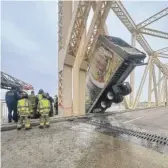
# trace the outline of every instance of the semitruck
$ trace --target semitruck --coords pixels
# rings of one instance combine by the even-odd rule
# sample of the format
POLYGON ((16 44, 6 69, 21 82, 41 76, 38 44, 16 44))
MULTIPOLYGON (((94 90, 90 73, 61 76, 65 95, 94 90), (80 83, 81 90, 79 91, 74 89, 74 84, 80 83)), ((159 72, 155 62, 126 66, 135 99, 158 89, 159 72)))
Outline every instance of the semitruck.
POLYGON ((86 113, 90 113, 103 112, 113 104, 111 103, 120 103, 123 101, 123 97, 131 93, 132 90, 130 84, 127 82, 125 82, 126 79, 130 74, 136 66, 147 65, 143 62, 146 57, 146 54, 133 47, 120 38, 116 37, 106 36, 100 34, 94 51, 92 59, 90 62, 89 68, 87 73, 86 84, 86 113))

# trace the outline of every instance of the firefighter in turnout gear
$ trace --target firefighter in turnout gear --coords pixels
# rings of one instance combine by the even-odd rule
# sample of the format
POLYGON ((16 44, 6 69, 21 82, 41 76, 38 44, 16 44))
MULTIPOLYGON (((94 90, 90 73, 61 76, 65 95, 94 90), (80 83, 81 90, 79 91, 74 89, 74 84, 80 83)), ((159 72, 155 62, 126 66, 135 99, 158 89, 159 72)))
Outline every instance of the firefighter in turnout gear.
POLYGON ((28 95, 27 93, 23 93, 21 98, 18 102, 17 107, 19 118, 18 124, 17 125, 17 129, 19 130, 24 126, 23 121, 25 121, 25 128, 26 130, 31 128, 29 116, 30 116, 30 103, 28 99, 28 95))
POLYGON ((38 101, 40 101, 42 99, 44 91, 41 89, 40 89, 37 96, 38 101))
POLYGON ((50 111, 49 116, 52 117, 53 115, 53 105, 54 99, 48 94, 50 93, 46 93, 47 97, 47 98, 50 102, 50 111))
POLYGON ((36 115, 37 103, 37 98, 34 93, 34 91, 31 91, 31 96, 30 94, 28 98, 31 104, 30 110, 31 116, 32 118, 36 118, 37 114, 36 115))
POLYGON ((54 102, 55 114, 58 115, 58 98, 56 94, 54 102))
MULTIPOLYGON (((44 89, 40 89, 36 98, 36 105, 38 105, 39 101, 42 99, 44 91, 42 90, 44 89)), ((38 111, 36 109, 36 118, 39 118, 40 115, 38 111)))
POLYGON ((49 124, 49 113, 51 108, 50 106, 50 102, 47 98, 47 97, 46 93, 43 93, 42 99, 38 102, 38 106, 37 108, 40 115, 40 124, 39 128, 43 128, 45 124, 46 128, 47 127, 51 126, 49 124))

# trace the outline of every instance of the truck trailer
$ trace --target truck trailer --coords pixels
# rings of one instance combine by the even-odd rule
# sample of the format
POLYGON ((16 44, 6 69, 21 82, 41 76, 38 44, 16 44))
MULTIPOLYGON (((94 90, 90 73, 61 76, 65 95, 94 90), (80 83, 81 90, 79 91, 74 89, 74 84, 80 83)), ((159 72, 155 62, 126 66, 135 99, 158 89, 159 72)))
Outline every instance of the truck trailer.
POLYGON ((137 66, 147 65, 143 62, 146 57, 146 54, 133 47, 120 38, 111 36, 99 35, 95 49, 93 53, 93 56, 90 61, 89 67, 87 72, 86 83, 86 113, 102 113, 114 103, 121 103, 124 99, 123 97, 130 94, 132 90, 129 82, 125 82, 126 79, 134 69, 137 66))

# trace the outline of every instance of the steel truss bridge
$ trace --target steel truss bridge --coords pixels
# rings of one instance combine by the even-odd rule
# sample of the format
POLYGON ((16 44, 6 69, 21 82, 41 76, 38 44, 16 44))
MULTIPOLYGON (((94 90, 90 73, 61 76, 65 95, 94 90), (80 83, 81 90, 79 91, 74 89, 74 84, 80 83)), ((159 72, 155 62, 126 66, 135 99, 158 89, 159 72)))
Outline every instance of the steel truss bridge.
POLYGON ((23 82, 23 81, 16 78, 10 75, 3 72, 1 72, 1 87, 2 89, 11 90, 13 88, 19 88, 25 90, 33 90, 33 86, 27 83, 23 82))
POLYGON ((136 42, 138 42, 148 56, 148 63, 145 67, 139 87, 137 92, 135 92, 135 70, 130 75, 130 82, 132 89, 130 96, 125 96, 124 101, 125 107, 129 109, 136 109, 146 80, 149 80, 148 89, 148 107, 152 107, 152 94, 154 91, 155 101, 155 106, 165 105, 168 100, 168 87, 167 83, 168 75, 168 66, 162 62, 160 58, 168 58, 168 47, 164 47, 158 50, 156 50, 150 46, 144 36, 144 35, 148 35, 168 40, 168 33, 146 27, 149 25, 168 15, 168 7, 159 12, 140 23, 136 24, 124 6, 121 1, 76 1, 72 4, 74 2, 59 1, 59 30, 58 32, 59 40, 59 110, 65 115, 80 115, 85 113, 85 96, 87 71, 99 34, 109 35, 107 28, 108 27, 105 23, 110 10, 112 10, 132 35, 132 46, 136 48, 136 42), (87 22, 91 8, 94 12, 93 17, 88 32, 86 29, 87 22), (158 80, 155 72, 157 67, 159 71, 158 80), (150 79, 146 79, 148 75, 150 79))

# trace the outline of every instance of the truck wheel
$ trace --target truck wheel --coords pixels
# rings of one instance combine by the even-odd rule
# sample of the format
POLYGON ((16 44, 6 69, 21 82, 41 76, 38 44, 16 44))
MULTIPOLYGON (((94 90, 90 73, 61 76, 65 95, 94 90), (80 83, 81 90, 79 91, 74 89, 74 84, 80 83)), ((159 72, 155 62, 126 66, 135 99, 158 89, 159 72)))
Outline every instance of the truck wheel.
POLYGON ((126 82, 121 85, 120 86, 122 96, 125 96, 131 93, 132 91, 130 84, 127 82, 126 82))
POLYGON ((100 104, 101 108, 105 109, 106 107, 107 109, 107 103, 105 101, 101 101, 100 104))
POLYGON ((102 100, 101 102, 100 100, 100 106, 102 109, 106 109, 110 107, 112 103, 112 101, 105 100, 107 101, 102 100))
POLYGON ((116 95, 113 100, 114 103, 121 103, 123 100, 124 99, 122 95, 116 95))
POLYGON ((114 96, 112 92, 108 92, 107 95, 108 100, 113 100, 114 98, 114 96))
POLYGON ((106 111, 100 108, 94 108, 92 111, 92 113, 104 113, 106 111))

